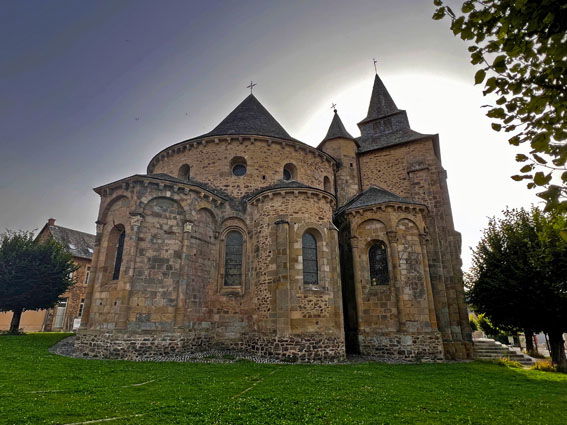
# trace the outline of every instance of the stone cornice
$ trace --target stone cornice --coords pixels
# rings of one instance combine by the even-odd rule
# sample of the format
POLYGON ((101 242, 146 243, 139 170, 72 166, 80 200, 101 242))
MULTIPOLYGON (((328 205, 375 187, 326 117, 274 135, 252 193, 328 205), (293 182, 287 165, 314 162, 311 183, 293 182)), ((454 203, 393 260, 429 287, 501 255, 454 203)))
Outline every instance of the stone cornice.
POLYGON ((395 211, 409 213, 426 213, 428 210, 425 205, 417 204, 413 204, 390 202, 386 202, 378 204, 366 206, 350 210, 346 210, 345 215, 352 217, 363 214, 369 211, 375 212, 380 211, 384 212, 389 211, 395 211))
POLYGON ((271 199, 276 196, 297 196, 304 195, 309 197, 313 197, 319 200, 324 200, 330 204, 334 208, 336 204, 336 198, 328 192, 314 188, 274 188, 259 193, 248 199, 247 202, 251 205, 256 205, 263 202, 267 199, 271 199))
POLYGON ((217 205, 221 205, 230 200, 222 197, 202 187, 189 183, 173 182, 153 177, 138 175, 134 175, 96 188, 93 190, 102 197, 106 197, 110 196, 118 190, 122 189, 126 191, 136 186, 151 186, 159 191, 187 194, 191 192, 197 193, 200 197, 217 205))

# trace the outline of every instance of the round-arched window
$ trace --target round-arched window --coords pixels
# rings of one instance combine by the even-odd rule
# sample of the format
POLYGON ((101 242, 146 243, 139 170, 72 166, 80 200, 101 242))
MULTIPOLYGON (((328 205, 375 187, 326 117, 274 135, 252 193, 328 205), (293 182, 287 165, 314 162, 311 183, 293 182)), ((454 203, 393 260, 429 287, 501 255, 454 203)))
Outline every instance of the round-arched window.
POLYGON ((187 164, 183 164, 179 169, 178 174, 178 178, 184 180, 189 180, 190 178, 190 166, 187 164))
POLYGON ((246 174, 246 166, 242 164, 237 164, 233 166, 232 171, 235 176, 242 176, 246 174))
POLYGON ((331 192, 331 182, 329 177, 327 176, 325 176, 323 181, 324 183, 324 190, 328 192, 331 192))
POLYGON ((246 174, 247 170, 247 164, 245 158, 241 157, 234 157, 231 161, 231 170, 233 175, 238 177, 243 176, 246 174))
POLYGON ((370 282, 372 286, 379 285, 384 285, 388 284, 390 280, 389 275, 387 253, 387 249, 386 244, 382 241, 375 241, 371 246, 368 254, 369 260, 370 282))
POLYGON ((290 163, 289 163, 284 166, 283 173, 283 179, 287 181, 291 180, 295 180, 297 177, 297 168, 294 164, 290 163))

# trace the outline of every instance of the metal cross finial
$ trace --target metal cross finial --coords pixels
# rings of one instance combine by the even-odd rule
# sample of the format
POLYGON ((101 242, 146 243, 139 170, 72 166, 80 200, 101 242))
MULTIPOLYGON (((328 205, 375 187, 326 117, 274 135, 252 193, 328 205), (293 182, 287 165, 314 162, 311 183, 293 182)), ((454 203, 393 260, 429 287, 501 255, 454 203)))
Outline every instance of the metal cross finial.
POLYGON ((252 95, 253 88, 258 84, 254 83, 252 82, 254 81, 250 81, 250 85, 247 86, 247 88, 250 88, 250 91, 252 95))
POLYGON ((331 108, 332 110, 333 108, 334 112, 338 112, 336 110, 336 104, 334 103, 332 103, 331 108))
POLYGON ((373 62, 376 75, 377 73, 377 61, 374 57, 373 60, 373 62))

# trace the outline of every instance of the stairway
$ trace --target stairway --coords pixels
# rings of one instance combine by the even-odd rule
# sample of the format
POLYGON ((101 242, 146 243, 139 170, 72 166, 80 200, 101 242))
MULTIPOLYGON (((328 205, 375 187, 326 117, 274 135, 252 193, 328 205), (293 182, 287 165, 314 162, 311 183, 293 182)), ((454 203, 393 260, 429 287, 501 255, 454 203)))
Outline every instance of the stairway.
POLYGON ((504 357, 521 364, 524 366, 530 366, 535 363, 535 359, 527 355, 522 353, 520 349, 515 347, 511 347, 489 338, 480 338, 474 340, 474 353, 475 359, 482 360, 495 360, 504 357))

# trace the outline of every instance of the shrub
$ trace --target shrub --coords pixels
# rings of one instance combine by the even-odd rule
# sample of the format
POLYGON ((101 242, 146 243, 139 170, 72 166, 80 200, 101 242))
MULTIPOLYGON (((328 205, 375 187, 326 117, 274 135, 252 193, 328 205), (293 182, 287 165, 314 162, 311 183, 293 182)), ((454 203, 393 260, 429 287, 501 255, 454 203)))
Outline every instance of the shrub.
POLYGON ((512 368, 521 368, 523 367, 519 362, 513 361, 508 358, 504 357, 499 358, 491 360, 478 360, 482 362, 494 364, 500 366, 512 368))
POLYGON ((551 360, 538 360, 530 369, 535 370, 547 372, 557 372, 557 367, 552 364, 551 360))

